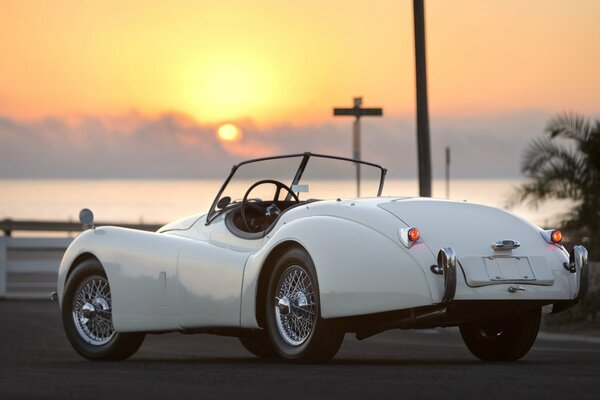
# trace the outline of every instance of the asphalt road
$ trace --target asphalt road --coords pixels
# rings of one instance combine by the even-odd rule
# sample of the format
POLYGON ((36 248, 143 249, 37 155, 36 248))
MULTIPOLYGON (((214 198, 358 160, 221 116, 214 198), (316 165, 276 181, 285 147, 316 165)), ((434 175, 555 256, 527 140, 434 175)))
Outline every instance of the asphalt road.
POLYGON ((320 398, 398 398, 487 399, 528 398, 543 399, 600 399, 600 343, 544 336, 540 337, 532 350, 523 360, 513 363, 483 363, 471 356, 455 329, 428 331, 390 331, 360 342, 348 334, 339 353, 331 363, 323 365, 295 365, 260 360, 244 350, 235 338, 200 335, 165 334, 148 336, 140 351, 129 360, 122 362, 89 362, 79 357, 71 348, 62 330, 57 304, 46 301, 0 301, 0 399, 27 398, 139 399, 220 398, 301 399, 320 398))

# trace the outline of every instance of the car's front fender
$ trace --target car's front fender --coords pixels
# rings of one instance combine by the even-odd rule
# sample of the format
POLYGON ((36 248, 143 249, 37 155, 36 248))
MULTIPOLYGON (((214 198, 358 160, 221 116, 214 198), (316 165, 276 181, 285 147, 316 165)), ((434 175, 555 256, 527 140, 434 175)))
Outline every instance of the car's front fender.
POLYGON ((176 236, 108 226, 103 226, 83 232, 72 242, 64 254, 58 274, 57 289, 59 299, 62 305, 66 282, 76 260, 82 256, 89 255, 99 260, 109 280, 112 297, 112 309, 113 323, 117 331, 167 330, 178 328, 175 308, 177 259, 180 250, 192 240, 176 236))

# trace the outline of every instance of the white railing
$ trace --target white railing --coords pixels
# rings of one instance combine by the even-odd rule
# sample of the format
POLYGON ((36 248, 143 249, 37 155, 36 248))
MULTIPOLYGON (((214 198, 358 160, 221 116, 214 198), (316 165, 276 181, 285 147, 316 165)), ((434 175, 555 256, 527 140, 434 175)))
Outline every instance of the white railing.
MULTIPOLYGON (((60 238, 52 237, 12 237, 13 232, 37 232, 41 235, 51 232, 63 232, 73 234, 84 229, 81 223, 56 221, 15 220, 5 219, 0 221, 0 231, 5 235, 0 237, 0 298, 21 298, 26 299, 49 298, 51 292, 55 290, 58 270, 64 252, 69 244, 74 239, 67 237, 60 238)), ((96 223, 96 226, 110 225, 149 231, 155 231, 162 225, 139 223, 135 224, 111 223, 96 223)))
POLYGON ((56 280, 59 267, 64 251, 73 239, 69 238, 16 238, 8 236, 0 236, 0 298, 24 298, 28 299, 43 298, 49 298, 51 292, 56 290, 56 280))

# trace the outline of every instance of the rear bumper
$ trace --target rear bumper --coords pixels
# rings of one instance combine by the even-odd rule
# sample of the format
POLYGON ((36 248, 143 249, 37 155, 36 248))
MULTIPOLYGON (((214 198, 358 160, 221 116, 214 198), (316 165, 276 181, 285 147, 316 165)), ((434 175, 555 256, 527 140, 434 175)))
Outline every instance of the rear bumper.
MULTIPOLYGON (((549 300, 553 303, 558 302, 578 302, 587 295, 589 276, 587 251, 584 246, 575 245, 568 258, 566 252, 562 253, 558 260, 551 255, 546 256, 547 273, 551 275, 551 280, 540 280, 537 274, 538 280, 508 280, 498 281, 491 279, 485 283, 480 283, 476 286, 470 285, 463 263, 456 260, 457 282, 454 295, 450 300, 461 301, 480 301, 497 300, 501 301, 526 300, 549 300)), ((541 256, 529 257, 538 260, 541 256)), ((478 258, 472 255, 471 259, 478 258)), ((485 270, 481 271, 485 275, 485 270)))
POLYGON ((588 250, 583 246, 576 244, 570 253, 568 264, 563 266, 570 272, 575 274, 577 286, 577 292, 572 301, 555 302, 553 305, 552 313, 555 314, 566 310, 578 303, 587 295, 589 284, 588 250))
POLYGON ((363 339, 389 329, 423 329, 456 326, 467 323, 489 320, 493 321, 497 318, 518 318, 521 314, 553 304, 553 313, 565 310, 583 299, 587 292, 589 275, 588 268, 587 250, 582 246, 575 246, 570 255, 569 263, 565 263, 564 268, 575 275, 577 283, 576 293, 566 293, 563 287, 523 284, 526 288, 510 283, 496 284, 473 288, 467 287, 469 294, 464 300, 457 290, 461 290, 463 286, 457 286, 457 269, 456 254, 452 248, 444 247, 438 252, 437 265, 431 265, 431 272, 444 277, 444 286, 441 294, 442 302, 434 305, 353 317, 341 319, 349 332, 355 332, 358 339, 363 339))
POLYGON ((570 254, 569 263, 568 267, 569 271, 576 274, 576 280, 578 284, 577 292, 573 301, 578 302, 586 296, 588 290, 589 280, 588 253, 587 249, 583 246, 576 244, 570 254))
POLYGON ((443 292, 441 298, 441 303, 446 304, 450 302, 454 299, 456 293, 457 277, 457 264, 455 251, 450 247, 444 247, 438 252, 437 259, 437 265, 431 265, 431 273, 442 275, 444 279, 443 292))

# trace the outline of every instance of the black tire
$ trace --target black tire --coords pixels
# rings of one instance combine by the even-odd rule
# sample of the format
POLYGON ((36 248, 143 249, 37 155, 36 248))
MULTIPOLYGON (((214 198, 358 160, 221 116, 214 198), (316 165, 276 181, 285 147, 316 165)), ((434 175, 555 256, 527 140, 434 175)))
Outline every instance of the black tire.
POLYGON ((303 248, 291 248, 279 259, 272 273, 269 283, 266 302, 266 323, 268 332, 275 350, 284 360, 302 363, 319 363, 328 361, 335 356, 340 347, 344 337, 344 327, 336 321, 321 318, 319 295, 319 289, 314 264, 308 253, 303 248), (277 307, 278 296, 285 297, 280 292, 284 285, 286 277, 290 277, 294 273, 301 277, 307 289, 303 291, 294 291, 290 296, 298 303, 288 307, 289 313, 282 317, 282 308, 277 307), (284 328, 278 327, 278 321, 288 327, 292 327, 293 323, 281 322, 289 320, 293 318, 299 323, 306 323, 303 338, 298 339, 298 343, 290 343, 291 336, 286 334, 284 328), (302 297, 302 308, 299 298, 302 297))
POLYGON ((269 359, 277 357, 277 353, 273 345, 267 332, 265 331, 258 331, 254 332, 250 332, 243 336, 239 337, 239 339, 244 348, 254 355, 261 358, 269 359))
MULTIPOLYGON (((110 295, 110 289, 106 275, 99 261, 95 259, 89 259, 78 265, 68 278, 65 288, 61 312, 62 320, 66 335, 73 348, 83 357, 93 361, 116 360, 126 359, 133 355, 140 347, 145 337, 144 333, 124 333, 114 332, 114 328, 110 329, 112 325, 112 312, 102 310, 102 317, 99 317, 100 313, 95 311, 87 323, 77 322, 74 306, 75 299, 80 290, 84 291, 87 284, 106 283, 107 299, 102 299, 108 306, 107 310, 111 310, 112 302, 110 295), (94 319, 103 321, 106 334, 102 339, 95 342, 83 331, 91 328, 94 319), (107 341, 101 344, 102 340, 107 341)), ((91 300, 97 305, 96 300, 91 300)))
POLYGON ((504 318, 491 322, 466 324, 460 326, 460 333, 466 345, 473 355, 482 360, 487 361, 514 361, 520 359, 528 353, 536 339, 539 328, 541 316, 541 309, 538 308, 525 314, 504 318))

